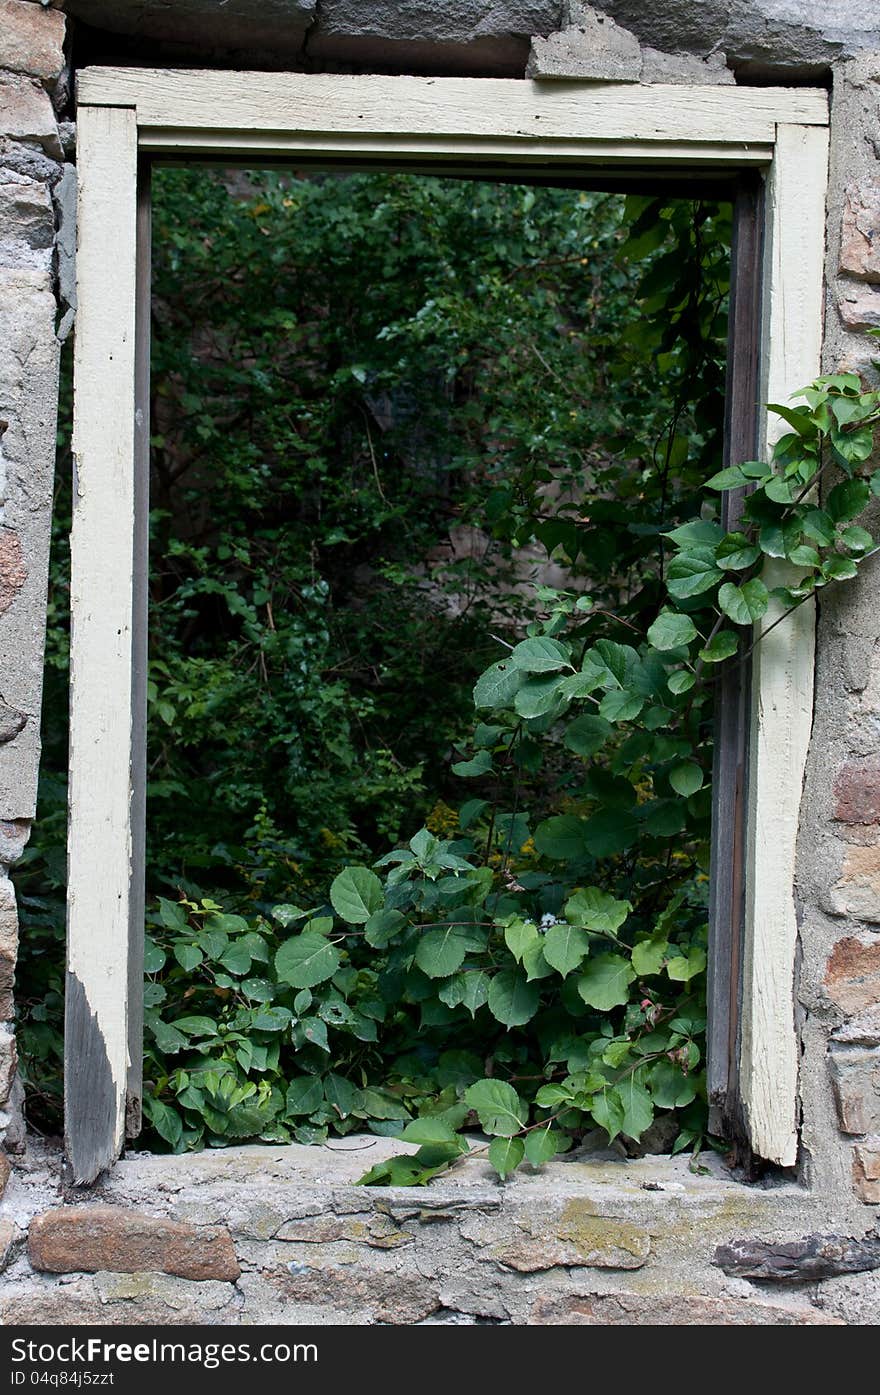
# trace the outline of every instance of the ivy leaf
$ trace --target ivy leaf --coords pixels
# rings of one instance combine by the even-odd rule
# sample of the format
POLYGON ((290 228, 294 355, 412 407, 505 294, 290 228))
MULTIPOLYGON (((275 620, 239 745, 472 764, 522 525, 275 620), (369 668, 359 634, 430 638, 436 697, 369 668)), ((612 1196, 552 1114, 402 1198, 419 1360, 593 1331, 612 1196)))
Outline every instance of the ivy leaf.
POLYGON ((584 930, 572 924, 562 923, 549 927, 543 941, 544 959, 564 977, 574 969, 578 967, 589 951, 589 939, 584 930))
POLYGON ((697 636, 697 630, 691 618, 684 614, 664 609, 647 631, 648 642, 657 650, 666 651, 688 645, 697 636))
POLYGON ((541 674, 556 672, 565 667, 571 667, 571 655, 569 646, 549 637, 536 637, 521 642, 511 651, 510 659, 516 668, 528 673, 541 674))
POLYGON ((669 950, 669 943, 665 936, 660 935, 644 939, 636 943, 632 951, 632 965, 637 975, 642 976, 649 976, 658 974, 662 969, 664 960, 669 950))
POLYGON ((176 943, 173 950, 174 956, 180 965, 188 974, 201 964, 204 956, 202 950, 196 944, 176 943))
POLYGON ((625 1115, 624 1106, 616 1088, 609 1087, 593 1098, 590 1105, 590 1112, 595 1122, 606 1131, 609 1143, 622 1131, 625 1115))
POLYGON ((451 768, 454 775, 464 778, 471 778, 481 776, 488 773, 492 770, 492 758, 490 752, 486 750, 480 750, 470 759, 454 763, 451 768))
POLYGON ((419 1144, 446 1144, 458 1142, 457 1136, 450 1124, 440 1117, 427 1115, 411 1120, 397 1136, 403 1141, 419 1144))
POLYGON ((144 939, 144 973, 148 975, 160 972, 166 961, 167 956, 165 950, 156 944, 156 943, 148 934, 144 939))
POLYGON ((448 1007, 465 1006, 473 1018, 479 1008, 486 1004, 491 980, 488 974, 481 970, 464 972, 445 982, 439 990, 438 996, 448 1007))
POLYGON ((504 969, 493 977, 488 996, 489 1009, 495 1018, 508 1028, 524 1025, 535 1015, 539 1002, 539 989, 519 971, 514 969, 504 969))
POLYGON ((743 570, 753 565, 759 558, 761 554, 761 549, 750 541, 746 535, 740 532, 726 534, 716 551, 717 560, 725 570, 743 570))
POLYGON ((508 1082, 491 1079, 484 1079, 474 1083, 465 1091, 464 1100, 468 1107, 477 1113, 481 1127, 488 1134, 509 1138, 520 1132, 525 1127, 528 1116, 528 1107, 508 1082))
POLYGON ((825 511, 835 523, 848 522, 862 512, 866 506, 870 495, 870 488, 866 481, 859 479, 847 479, 832 488, 824 502, 825 511))
POLYGON ((551 976, 554 971, 544 958, 542 937, 538 936, 535 941, 528 945, 523 954, 522 963, 528 982, 545 978, 551 976))
POLYGON ((598 751, 612 733, 613 727, 601 717, 587 714, 578 717, 567 726, 564 738, 564 745, 575 754, 584 757, 590 757, 598 751))
POLYGON ((685 599, 701 594, 710 589, 718 582, 723 580, 723 572, 716 567, 714 550, 702 549, 696 551, 677 554, 670 563, 667 573, 667 590, 675 599, 685 599))
POLYGON ((183 1135, 183 1122, 179 1114, 172 1108, 162 1101, 146 1093, 143 1099, 144 1112, 157 1132, 171 1147, 176 1149, 181 1143, 183 1135))
POLYGON ((331 978, 339 967, 340 959, 338 950, 321 935, 307 931, 281 945, 275 956, 275 969, 278 978, 296 988, 311 988, 331 978))
POLYGON ((718 603, 722 611, 737 625, 747 625, 755 622, 766 613, 769 603, 769 593, 764 583, 758 578, 753 578, 739 587, 729 582, 720 587, 718 595, 718 603))
POLYGON ((676 792, 684 797, 688 797, 698 791, 703 786, 703 774, 700 766, 695 762, 686 761, 680 763, 673 767, 669 774, 669 783, 676 792))
POLYGON ((635 815, 626 811, 606 810, 587 820, 583 830, 583 837, 587 850, 595 857, 613 856, 628 849, 639 837, 639 821, 635 815))
POLYGON ((711 640, 708 645, 699 651, 699 657, 706 663, 719 663, 731 657, 737 652, 739 645, 739 638, 734 632, 727 630, 720 630, 711 640))
POLYGON ((406 924, 406 919, 400 911, 394 910, 382 909, 373 913, 365 923, 364 936, 366 943, 375 948, 380 949, 388 946, 406 924))
POLYGON ((604 1012, 627 1002, 629 984, 635 979, 636 975, 629 961, 620 955, 604 954, 591 959, 577 983, 578 994, 588 1006, 604 1012))
POLYGON ((651 1069, 650 1086, 654 1102, 657 1107, 663 1109, 681 1108, 692 1102, 696 1096, 697 1090, 692 1078, 684 1075, 681 1069, 667 1059, 662 1059, 651 1069))
POLYGON ((532 1166, 536 1168, 549 1161, 564 1147, 566 1137, 549 1126, 533 1129, 526 1135, 524 1149, 526 1159, 532 1166))
POLYGON ((474 703, 476 708, 502 709, 510 706, 523 681, 523 672, 515 667, 509 658, 495 663, 482 674, 476 683, 473 692, 474 703))
POLYGON ((681 669, 672 673, 669 678, 667 685, 670 691, 676 695, 679 695, 690 690, 694 685, 696 681, 696 677, 694 673, 688 670, 681 669))
POLYGON ((828 581, 839 581, 853 579, 858 573, 858 568, 856 563, 852 558, 837 554, 826 560, 822 567, 822 574, 828 581))
POLYGON ((625 921, 632 908, 630 901, 619 900, 595 887, 589 887, 576 892, 565 904, 565 916, 575 924, 583 926, 594 931, 615 933, 625 921))
POLYGON ((566 680, 550 675, 527 680, 516 694, 514 701, 515 712, 527 719, 539 717, 558 710, 566 697, 561 686, 566 680))
POLYGON ((344 1077, 334 1072, 329 1072, 324 1080, 324 1092, 326 1101, 338 1114, 340 1118, 344 1119, 357 1110, 362 1103, 362 1091, 344 1077))
MULTIPOLYGON (((858 526, 851 526, 844 529, 841 534, 841 540, 850 550, 861 553, 873 547, 875 541, 870 532, 858 526)), ((819 559, 816 557, 817 564, 819 559)))
POLYGON ((677 982, 688 982, 707 967, 706 953, 700 946, 690 948, 686 955, 679 955, 669 959, 666 966, 667 973, 670 979, 677 982))
POLYGON ((459 926, 447 925, 428 930, 420 939, 415 952, 415 960, 419 967, 429 978, 442 978, 450 976, 460 968, 468 949, 467 937, 459 926))
POLYGON ((654 1101, 646 1088, 637 1082, 634 1072, 618 1083, 616 1088, 623 1106, 623 1118, 620 1131, 637 1142, 647 1128, 652 1124, 654 1117, 654 1101))
POLYGON ((542 821, 535 830, 534 838, 536 847, 539 853, 554 860, 574 860, 585 855, 586 851, 585 836, 585 821, 573 815, 557 815, 542 821))
POLYGON ((518 1138, 499 1138, 493 1140, 488 1151, 488 1161, 499 1175, 502 1181, 518 1166, 523 1159, 524 1153, 524 1142, 518 1138))
POLYGON ((320 1107, 324 1098, 323 1085, 320 1077, 313 1075, 294 1076, 289 1082, 286 1095, 286 1114, 293 1116, 311 1115, 320 1107))
POLYGON ((533 922, 518 918, 504 928, 504 937, 506 945, 517 962, 521 962, 525 952, 532 943, 540 941, 539 931, 533 922))
POLYGON ((622 690, 607 693, 600 704, 599 709, 599 715, 604 719, 610 722, 622 722, 631 720, 638 716, 645 703, 645 698, 622 690))
POLYGON ((382 885, 375 873, 364 866, 346 867, 332 882, 330 890, 330 901, 337 913, 346 923, 354 925, 365 924, 382 905, 384 899, 382 885))

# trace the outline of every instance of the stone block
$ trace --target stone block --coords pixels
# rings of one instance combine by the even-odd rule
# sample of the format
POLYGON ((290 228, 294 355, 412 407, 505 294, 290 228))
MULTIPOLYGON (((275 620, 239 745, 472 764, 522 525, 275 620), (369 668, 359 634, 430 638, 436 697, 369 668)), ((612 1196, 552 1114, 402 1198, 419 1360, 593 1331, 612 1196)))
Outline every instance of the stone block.
POLYGON ((875 1137, 853 1147, 853 1184, 856 1194, 863 1202, 874 1205, 880 1204, 880 1137, 875 1137))
POLYGON ((607 82, 639 82, 642 70, 642 55, 640 45, 634 35, 591 6, 583 4, 569 10, 572 26, 544 37, 537 36, 533 39, 526 71, 526 77, 541 79, 588 79, 607 82))
POLYGON ((842 1319, 819 1311, 807 1305, 791 1306, 743 1297, 718 1297, 687 1293, 668 1295, 615 1293, 584 1296, 564 1295, 541 1296, 535 1302, 528 1322, 533 1325, 650 1325, 663 1326, 686 1325, 846 1325, 842 1319))
POLYGON ((832 1048, 829 1063, 841 1130, 849 1134, 864 1134, 880 1132, 880 1048, 871 1047, 832 1048))
POLYGON ((838 289, 838 308, 842 322, 849 330, 863 330, 880 326, 880 289, 867 285, 850 285, 843 283, 838 289))
POLYGON ((872 924, 880 924, 880 844, 872 842, 864 844, 848 844, 845 850, 841 876, 833 889, 832 906, 837 913, 853 916, 872 924))
POLYGON ((4 1194, 11 1175, 11 1165, 8 1158, 5 1153, 0 1152, 0 1199, 4 1194))
POLYGON ((840 270, 860 280, 871 282, 880 282, 880 180, 874 179, 850 187, 846 190, 842 226, 840 261, 840 270))
POLYGON ((880 1269, 880 1235, 872 1229, 861 1238, 836 1235, 809 1235, 797 1240, 776 1242, 757 1239, 736 1240, 716 1248, 713 1263, 730 1276, 755 1282, 788 1285, 803 1285, 846 1274, 872 1272, 880 1269))
POLYGON ((4 1218, 0 1223, 0 1274, 6 1270, 22 1238, 22 1233, 14 1222, 4 1218))
POLYGON ((877 824, 880 820, 880 758, 870 757, 865 759, 849 761, 840 770, 834 783, 834 819, 847 824, 877 824))
POLYGON ((651 47, 642 47, 642 57, 641 82, 649 84, 728 85, 735 84, 735 76, 727 66, 725 55, 719 52, 703 58, 693 54, 665 52, 651 47))
POLYGON ((31 0, 0 0, 0 68, 50 81, 58 79, 64 65, 63 48, 66 24, 64 15, 58 10, 35 5, 31 0))
POLYGON ((868 1008, 847 1021, 833 1031, 831 1035, 832 1041, 844 1044, 880 1046, 880 1004, 868 1008))
POLYGON ((36 80, 30 78, 4 75, 0 77, 0 136, 38 145, 53 159, 62 159, 62 150, 54 110, 49 96, 36 80))
POLYGON ((4 171, 0 166, 0 265, 11 268, 28 267, 51 269, 55 224, 51 195, 45 184, 11 171, 4 171))
POLYGON ((236 1281, 240 1270, 231 1237, 224 1227, 198 1227, 116 1207, 98 1206, 59 1207, 43 1213, 31 1223, 28 1239, 29 1257, 34 1268, 43 1272, 64 1273, 111 1271, 128 1273, 156 1271, 196 1280, 236 1281))
POLYGON ((0 820, 0 865, 8 866, 14 864, 21 856, 30 834, 31 828, 31 821, 22 819, 14 820, 0 820))
POLYGON ((12 1032, 6 1027, 0 1027, 0 1109, 4 1106, 10 1097, 17 1073, 18 1059, 15 1038, 12 1032))
POLYGON ((337 1320, 349 1322, 367 1314, 371 1322, 395 1325, 413 1325, 428 1317, 440 1307, 440 1299, 432 1283, 417 1272, 402 1273, 349 1263, 338 1265, 310 1265, 293 1261, 285 1269, 267 1277, 272 1286, 282 1293, 285 1301, 314 1305, 334 1314, 337 1320))
POLYGON ((845 937, 837 942, 827 962, 824 983, 825 991, 829 999, 847 1014, 854 1015, 876 1006, 880 1001, 880 939, 868 940, 845 937))
POLYGON ((23 555, 19 535, 12 528, 0 527, 0 615, 10 608, 27 580, 28 571, 23 555))

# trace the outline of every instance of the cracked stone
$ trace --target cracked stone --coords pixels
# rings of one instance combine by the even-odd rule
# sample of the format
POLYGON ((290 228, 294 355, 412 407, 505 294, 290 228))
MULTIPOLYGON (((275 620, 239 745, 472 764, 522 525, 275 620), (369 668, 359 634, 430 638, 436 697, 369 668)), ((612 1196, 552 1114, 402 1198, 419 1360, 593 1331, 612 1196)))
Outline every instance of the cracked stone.
POLYGON ((0 135, 19 141, 31 142, 40 146, 48 154, 59 160, 63 154, 54 110, 47 92, 32 78, 0 75, 0 135))
POLYGON ((63 48, 66 24, 65 17, 59 10, 38 7, 29 0, 0 0, 0 68, 49 81, 57 80, 64 66, 63 48))
POLYGON ((526 73, 527 77, 541 79, 591 79, 599 81, 638 82, 642 71, 642 53, 638 41, 632 33, 616 24, 611 18, 587 5, 580 4, 570 9, 570 27, 544 37, 533 37, 526 73))
POLYGON ((846 1325, 841 1319, 808 1307, 798 1308, 737 1297, 709 1297, 696 1294, 650 1295, 640 1294, 609 1294, 582 1296, 550 1296, 537 1298, 529 1320, 530 1325, 649 1325, 655 1326, 692 1325, 846 1325))
POLYGON ((851 186, 846 191, 843 216, 840 261, 840 270, 860 280, 871 282, 880 282, 880 181, 875 179, 851 186))
POLYGON ((23 558, 21 544, 18 534, 10 528, 2 527, 0 531, 0 615, 8 610, 17 597, 27 578, 27 568, 23 558))
POLYGON ((880 1132, 880 1049, 868 1047, 832 1048, 829 1063, 841 1130, 849 1134, 864 1134, 880 1132))
POLYGON ((853 1147, 853 1183, 855 1191, 862 1201, 872 1205, 880 1204, 880 1138, 875 1138, 853 1147))
POLYGON ((235 1282, 241 1273, 230 1234, 224 1227, 198 1227, 119 1208, 103 1206, 76 1206, 51 1209, 33 1220, 27 1241, 32 1267, 45 1272, 64 1273, 108 1271, 123 1272, 157 1271, 197 1280, 212 1279, 235 1282))
POLYGON ((851 937, 846 937, 837 942, 828 960, 824 982, 825 990, 829 998, 846 1013, 853 1015, 880 1004, 880 941, 865 941, 851 937))

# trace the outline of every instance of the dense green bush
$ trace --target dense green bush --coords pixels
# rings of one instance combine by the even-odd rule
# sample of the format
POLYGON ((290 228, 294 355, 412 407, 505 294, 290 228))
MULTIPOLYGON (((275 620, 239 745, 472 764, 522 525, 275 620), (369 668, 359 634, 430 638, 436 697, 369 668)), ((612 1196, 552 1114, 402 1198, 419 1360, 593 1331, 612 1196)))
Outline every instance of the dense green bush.
MULTIPOLYGON (((645 739, 615 682, 664 683, 666 659, 639 653, 675 573, 676 525, 699 513, 703 480, 720 466, 729 221, 720 207, 381 175, 253 178, 164 170, 157 181, 153 417, 147 1036, 148 1113, 158 1134, 176 1148, 251 1136, 314 1139, 361 1124, 390 1133, 415 1113, 464 1110, 459 1096, 489 1068, 505 1081, 587 1071, 606 1052, 630 1069, 622 1041, 654 1037, 657 1071, 677 1071, 686 1083, 655 1097, 658 1108, 689 1108, 682 1139, 700 1136, 700 990, 705 938, 711 691, 672 703, 645 689, 658 722, 645 739), (665 913, 673 947, 650 994, 632 977, 620 1002, 589 1002, 567 976, 536 952, 557 942, 567 911, 581 937, 648 934, 665 913), (585 650, 604 656, 603 713, 563 724, 551 666, 514 691, 502 683, 472 730, 471 686, 503 644, 518 654, 525 633, 566 646, 579 674, 585 650), (409 847, 417 861, 382 892, 382 931, 366 926, 337 946, 330 884, 347 862, 369 863, 390 845, 409 847), (570 593, 523 587, 519 568, 528 547, 558 563, 570 593), (306 907, 317 966, 286 965, 299 908, 306 907), (598 930, 570 909, 588 886, 612 909, 598 930), (458 922, 438 975, 422 965, 450 911, 458 922), (504 1021, 501 993, 525 975, 528 1019, 504 1021), (450 527, 478 530, 483 550, 442 558, 450 527), (517 967, 529 951, 541 973, 517 967)), ((37 835, 19 881, 26 924, 23 1042, 33 1121, 52 1125, 58 1078, 59 942, 63 877, 64 479, 62 471, 50 623, 43 800, 37 835)), ((592 1107, 561 1121, 565 1139, 616 1116, 592 1107)))

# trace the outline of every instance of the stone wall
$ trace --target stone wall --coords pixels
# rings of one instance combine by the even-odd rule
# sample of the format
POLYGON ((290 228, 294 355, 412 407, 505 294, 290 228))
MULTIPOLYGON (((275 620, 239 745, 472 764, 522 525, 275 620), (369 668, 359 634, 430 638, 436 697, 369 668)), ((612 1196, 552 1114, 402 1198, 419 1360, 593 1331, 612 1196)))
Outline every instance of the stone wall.
MULTIPOLYGON (((497 1186, 475 1160, 455 1179, 416 1195, 350 1188, 362 1163, 329 1150, 250 1149, 190 1160, 131 1157, 92 1194, 72 1198, 62 1187, 58 1157, 31 1143, 0 1205, 0 1315, 26 1322, 464 1321, 614 1323, 794 1323, 877 1321, 880 1182, 880 621, 880 557, 863 580, 828 595, 820 606, 815 723, 803 809, 797 887, 801 917, 802 1166, 798 1180, 749 1189, 718 1171, 695 1177, 682 1162, 602 1158, 553 1165, 545 1175, 497 1186)), ((15 898, 8 872, 26 843, 35 809, 45 599, 60 342, 71 328, 74 172, 68 60, 203 61, 220 65, 574 77, 625 82, 834 81, 824 369, 849 368, 877 381, 867 327, 880 325, 880 23, 860 0, 728 0, 582 3, 576 0, 276 0, 62 0, 0 0, 0 1134, 13 1154, 24 1142, 16 1101, 12 992, 17 940, 15 898)), ((369 1162, 386 1144, 369 1139, 369 1162)), ((0 1153, 0 1195, 9 1163, 0 1153)))

